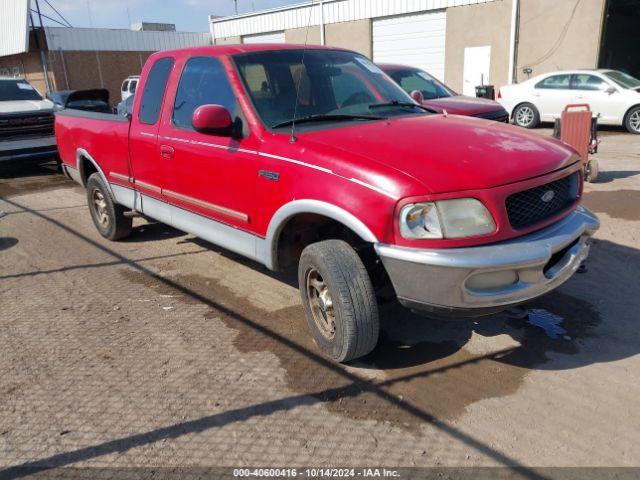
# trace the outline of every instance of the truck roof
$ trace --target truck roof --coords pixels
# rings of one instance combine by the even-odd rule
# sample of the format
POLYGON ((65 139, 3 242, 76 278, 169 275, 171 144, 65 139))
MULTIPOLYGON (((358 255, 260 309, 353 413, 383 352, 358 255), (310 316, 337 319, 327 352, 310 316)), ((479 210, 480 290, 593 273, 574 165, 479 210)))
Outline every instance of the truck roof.
POLYGON ((319 49, 348 51, 350 50, 335 47, 316 45, 290 44, 276 43, 266 43, 264 44, 243 44, 221 45, 209 46, 193 47, 170 50, 166 50, 153 54, 165 56, 169 54, 181 55, 186 53, 190 54, 194 53, 216 55, 231 55, 243 53, 258 52, 262 51, 279 50, 313 49, 315 50, 319 49))

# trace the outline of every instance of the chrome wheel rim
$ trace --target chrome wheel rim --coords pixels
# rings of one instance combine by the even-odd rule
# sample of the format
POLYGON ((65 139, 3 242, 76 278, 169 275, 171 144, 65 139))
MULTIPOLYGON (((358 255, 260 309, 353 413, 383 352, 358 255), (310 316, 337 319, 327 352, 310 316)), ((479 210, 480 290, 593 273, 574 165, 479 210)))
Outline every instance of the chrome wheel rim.
POLYGON ((92 194, 92 198, 93 202, 98 223, 99 223, 102 228, 107 228, 109 224, 109 218, 107 208, 107 204, 105 200, 104 196, 100 190, 94 189, 92 194))
POLYGON ((632 129, 636 132, 640 132, 640 110, 637 110, 631 115, 630 120, 630 125, 632 129))
POLYGON ((333 302, 327 285, 321 275, 315 268, 311 268, 307 273, 306 278, 306 290, 311 311, 314 321, 316 325, 324 337, 330 340, 335 337, 336 323, 333 302))
POLYGON ((529 126, 533 122, 534 116, 533 108, 525 106, 526 107, 520 107, 516 113, 516 123, 521 126, 529 126))

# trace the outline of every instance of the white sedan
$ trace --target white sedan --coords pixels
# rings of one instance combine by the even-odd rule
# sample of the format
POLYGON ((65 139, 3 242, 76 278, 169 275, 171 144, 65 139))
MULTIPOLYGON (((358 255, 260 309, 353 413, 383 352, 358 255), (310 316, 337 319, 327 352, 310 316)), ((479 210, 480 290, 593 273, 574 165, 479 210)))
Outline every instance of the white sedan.
POLYGON ((567 104, 588 104, 594 116, 599 116, 598 124, 625 126, 629 132, 640 134, 640 80, 620 71, 602 69, 591 70, 559 71, 540 75, 519 84, 508 85, 500 88, 497 100, 509 113, 515 124, 527 128, 534 128, 541 122, 552 122, 560 116, 567 104))

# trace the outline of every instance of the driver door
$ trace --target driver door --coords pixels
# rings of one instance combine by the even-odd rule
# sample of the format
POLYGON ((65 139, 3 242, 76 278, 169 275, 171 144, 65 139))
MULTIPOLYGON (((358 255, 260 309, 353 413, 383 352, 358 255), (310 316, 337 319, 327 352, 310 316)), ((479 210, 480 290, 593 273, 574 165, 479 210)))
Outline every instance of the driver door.
POLYGON ((246 127, 241 139, 195 131, 192 124, 193 113, 200 105, 211 104, 223 105, 229 111, 234 122, 241 125, 246 123, 228 76, 228 69, 221 58, 209 56, 193 56, 180 65, 181 73, 173 99, 169 99, 161 125, 159 148, 166 165, 167 175, 163 193, 168 202, 175 207, 172 211, 173 224, 179 224, 188 216, 180 213, 188 212, 245 230, 253 230, 254 215, 255 185, 257 174, 257 143, 246 127))

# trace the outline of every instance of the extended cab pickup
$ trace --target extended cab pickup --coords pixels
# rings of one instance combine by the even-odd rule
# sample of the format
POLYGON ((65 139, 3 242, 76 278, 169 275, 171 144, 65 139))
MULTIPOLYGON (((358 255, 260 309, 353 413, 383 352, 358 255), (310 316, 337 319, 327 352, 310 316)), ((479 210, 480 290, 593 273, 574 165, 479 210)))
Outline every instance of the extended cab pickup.
POLYGON ((132 215, 139 214, 161 221, 262 263, 273 270, 297 265, 299 285, 309 327, 320 350, 340 362, 366 355, 376 345, 379 327, 377 293, 391 286, 401 305, 441 315, 475 316, 498 311, 545 294, 569 279, 588 256, 588 239, 598 227, 598 219, 579 204, 582 192, 581 162, 573 150, 558 142, 508 125, 480 119, 430 113, 417 104, 374 64, 358 53, 337 49, 283 45, 237 45, 166 51, 151 55, 144 67, 130 118, 69 109, 56 113, 56 133, 65 173, 86 187, 89 207, 95 226, 104 237, 115 240, 130 234, 132 215))

